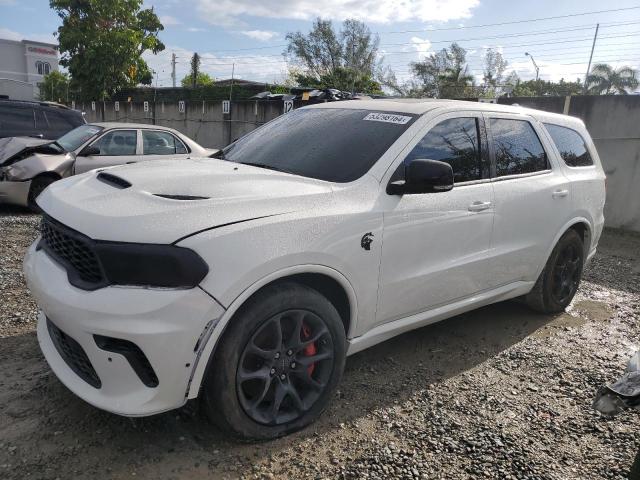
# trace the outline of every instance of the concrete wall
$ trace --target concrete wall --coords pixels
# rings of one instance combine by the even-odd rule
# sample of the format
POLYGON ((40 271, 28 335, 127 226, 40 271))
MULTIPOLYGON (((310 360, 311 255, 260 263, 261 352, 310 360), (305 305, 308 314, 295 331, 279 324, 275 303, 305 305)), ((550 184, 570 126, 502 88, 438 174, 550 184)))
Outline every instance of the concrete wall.
MULTIPOLYGON (((607 202, 605 207, 606 225, 612 227, 640 231, 640 95, 621 96, 575 96, 568 99, 564 97, 528 97, 500 99, 499 103, 520 105, 558 113, 567 113, 582 119, 593 137, 607 175, 607 202)), ((283 101, 240 101, 231 103, 231 115, 222 114, 222 102, 186 103, 184 112, 179 112, 177 103, 157 103, 154 120, 153 103, 149 102, 149 112, 144 112, 143 103, 130 103, 120 102, 120 112, 114 112, 114 102, 96 102, 96 111, 91 111, 91 104, 77 105, 87 112, 87 121, 114 121, 154 123, 175 128, 192 138, 205 147, 220 148, 246 133, 283 113, 283 101)), ((303 103, 296 102, 296 108, 303 103)))
POLYGON ((90 122, 111 121, 156 124, 173 128, 185 134, 203 146, 214 148, 222 148, 234 140, 283 113, 283 101, 264 102, 250 101, 239 101, 232 104, 230 114, 222 114, 222 102, 207 102, 185 103, 185 111, 180 113, 178 103, 159 102, 155 106, 155 119, 153 102, 149 102, 148 112, 144 112, 144 103, 135 103, 119 102, 119 111, 115 111, 115 102, 96 102, 96 111, 91 110, 91 103, 79 104, 75 106, 86 112, 86 120, 90 122))
POLYGON ((517 104, 524 106, 559 113, 564 113, 581 118, 592 136, 607 176, 607 198, 605 208, 606 226, 640 232, 640 95, 617 95, 615 96, 570 96, 567 105, 565 97, 546 97, 501 99, 500 103, 517 104))

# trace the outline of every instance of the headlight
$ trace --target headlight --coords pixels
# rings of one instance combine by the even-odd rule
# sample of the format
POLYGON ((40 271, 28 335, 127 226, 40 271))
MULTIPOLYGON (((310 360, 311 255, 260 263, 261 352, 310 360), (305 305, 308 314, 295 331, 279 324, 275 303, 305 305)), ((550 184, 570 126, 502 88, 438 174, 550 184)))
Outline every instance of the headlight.
POLYGON ((208 266, 198 254, 191 249, 170 245, 149 244, 102 241, 94 240, 44 215, 41 226, 41 239, 37 248, 41 248, 66 269, 69 282, 76 287, 86 290, 94 290, 111 285, 143 286, 173 288, 192 288, 197 286, 208 273, 208 266))

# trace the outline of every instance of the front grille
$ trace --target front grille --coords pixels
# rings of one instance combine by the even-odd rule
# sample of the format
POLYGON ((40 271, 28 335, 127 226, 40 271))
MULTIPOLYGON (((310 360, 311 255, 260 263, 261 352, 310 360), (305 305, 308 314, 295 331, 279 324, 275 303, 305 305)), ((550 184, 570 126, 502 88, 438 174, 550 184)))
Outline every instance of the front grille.
POLYGON ((106 279, 95 251, 91 239, 65 226, 46 216, 43 217, 40 229, 42 237, 38 247, 42 248, 67 269, 69 279, 72 284, 86 289, 90 286, 97 288, 106 284, 106 279))
POLYGON ((101 381, 94 369, 90 361, 85 352, 79 343, 64 333, 47 318, 47 326, 49 334, 56 349, 65 362, 77 375, 94 388, 101 388, 101 381))

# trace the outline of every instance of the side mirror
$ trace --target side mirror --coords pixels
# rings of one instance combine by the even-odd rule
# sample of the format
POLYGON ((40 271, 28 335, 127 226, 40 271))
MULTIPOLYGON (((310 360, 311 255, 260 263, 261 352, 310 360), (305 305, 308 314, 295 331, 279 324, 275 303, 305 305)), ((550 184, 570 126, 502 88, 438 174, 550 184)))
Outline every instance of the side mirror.
POLYGON ((386 191, 389 195, 396 195, 443 192, 451 190, 454 185, 454 180, 453 171, 451 165, 442 161, 423 159, 415 159, 405 166, 405 176, 404 180, 392 182, 388 184, 386 191))
POLYGON ((84 157, 88 156, 99 155, 101 150, 97 147, 90 145, 85 147, 78 153, 78 156, 82 156, 84 157))

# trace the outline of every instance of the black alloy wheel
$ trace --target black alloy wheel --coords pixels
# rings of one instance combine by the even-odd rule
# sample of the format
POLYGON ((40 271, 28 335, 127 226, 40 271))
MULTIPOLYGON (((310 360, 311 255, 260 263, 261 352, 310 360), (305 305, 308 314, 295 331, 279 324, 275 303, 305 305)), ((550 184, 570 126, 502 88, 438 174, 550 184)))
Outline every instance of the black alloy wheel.
POLYGON ((314 313, 304 309, 294 309, 278 313, 265 321, 249 340, 240 358, 236 376, 236 386, 241 405, 248 416, 258 423, 269 425, 279 425, 294 421, 306 413, 314 404, 325 387, 333 370, 334 356, 333 345, 330 333, 323 320, 314 313))
POLYGON ((579 284, 582 264, 582 256, 579 251, 578 246, 574 244, 569 244, 560 251, 555 264, 553 268, 551 284, 551 292, 557 303, 561 304, 568 303, 567 300, 571 299, 576 292, 579 284))
POLYGON ((320 416, 330 402, 342 376, 346 359, 347 343, 345 325, 334 304, 316 289, 294 281, 283 281, 265 287, 246 301, 230 320, 215 348, 214 355, 209 360, 203 388, 202 404, 207 415, 222 430, 242 440, 264 440, 276 438, 301 429, 313 422, 320 416))

